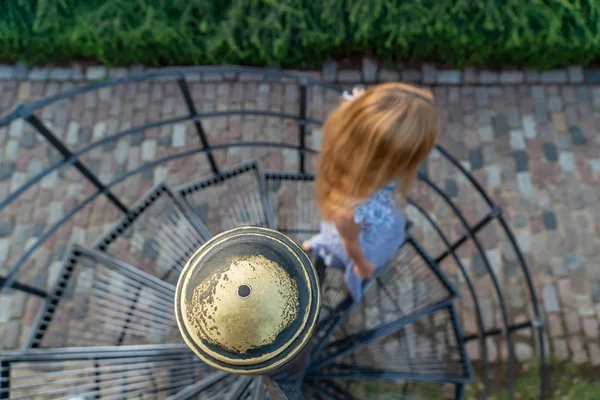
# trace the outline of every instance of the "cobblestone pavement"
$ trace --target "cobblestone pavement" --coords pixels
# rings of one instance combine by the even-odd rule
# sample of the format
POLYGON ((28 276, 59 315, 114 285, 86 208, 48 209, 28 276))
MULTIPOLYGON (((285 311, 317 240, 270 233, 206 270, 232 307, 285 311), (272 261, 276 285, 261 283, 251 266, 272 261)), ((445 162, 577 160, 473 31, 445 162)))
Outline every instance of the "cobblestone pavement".
MULTIPOLYGON (((543 76, 534 84, 525 83, 524 73, 515 71, 501 78, 480 74, 479 80, 456 79, 456 71, 437 72, 423 69, 418 78, 433 89, 444 120, 441 142, 468 168, 501 206, 529 264, 541 304, 547 316, 550 350, 560 359, 600 364, 599 329, 600 299, 600 86, 569 82, 566 71, 543 76)), ((74 151, 114 133, 144 123, 188 114, 176 82, 157 81, 128 84, 91 92, 47 106, 37 114, 74 151)), ((4 274, 48 227, 62 218, 95 189, 72 168, 58 170, 43 179, 0 214, 0 274, 4 274)), ((106 182, 149 161, 200 145, 192 124, 183 122, 157 127, 102 144, 82 157, 83 162, 106 182)), ((296 114, 299 108, 297 87, 289 83, 220 80, 221 76, 206 76, 189 83, 199 111, 209 112, 230 109, 273 109, 296 114)), ((90 245, 119 215, 118 210, 101 196, 89 204, 39 248, 21 270, 18 280, 48 291, 70 240, 90 245)), ((29 178, 61 159, 28 125, 18 121, 0 130, 0 198, 4 198, 29 178)), ((276 140, 297 145, 298 129, 293 121, 267 117, 235 116, 204 121, 212 145, 231 140, 276 140)), ((209 167, 203 154, 163 164, 116 185, 112 191, 130 205, 154 184, 164 180, 173 186, 209 174, 209 167)), ((513 278, 514 257, 506 254, 506 241, 496 227, 480 232, 486 253, 499 273, 510 311, 510 322, 524 322, 530 313, 521 278, 513 278)), ((41 300, 15 291, 0 295, 0 348, 15 348, 21 345, 41 300)), ((0 80, 0 116, 11 110, 16 104, 51 95, 83 84, 66 73, 47 80, 0 80)), ((470 223, 483 213, 477 202, 471 206, 473 193, 462 190, 466 182, 433 154, 428 167, 430 177, 461 205, 470 223)), ((250 158, 260 158, 266 168, 296 169, 298 157, 292 150, 236 148, 214 152, 220 166, 231 166, 250 158)), ((338 100, 336 94, 313 88, 309 92, 309 116, 322 119, 338 100)), ((457 238, 461 233, 436 202, 427 200, 417 187, 414 194, 457 238)), ((486 327, 501 326, 497 298, 481 295, 486 327)), ((333 73, 345 86, 362 79, 359 71, 339 71, 328 65, 319 77, 330 78, 333 73)), ((472 246, 459 249, 460 258, 476 277, 481 263, 472 253, 472 246)), ((531 331, 524 331, 516 350, 519 358, 532 357, 531 331)), ((463 295, 462 316, 466 332, 475 332, 468 296, 463 295)), ((490 359, 506 355, 501 343, 489 341, 490 359)), ((410 76, 381 71, 378 79, 391 80, 410 76)), ((317 146, 321 132, 313 126, 311 140, 317 146)), ((490 285, 477 282, 478 294, 490 289, 490 285)), ((417 226, 416 235, 427 235, 426 226, 417 226)), ((362 73, 377 76, 368 64, 362 73)), ((470 349, 473 358, 477 358, 477 349, 470 349)))

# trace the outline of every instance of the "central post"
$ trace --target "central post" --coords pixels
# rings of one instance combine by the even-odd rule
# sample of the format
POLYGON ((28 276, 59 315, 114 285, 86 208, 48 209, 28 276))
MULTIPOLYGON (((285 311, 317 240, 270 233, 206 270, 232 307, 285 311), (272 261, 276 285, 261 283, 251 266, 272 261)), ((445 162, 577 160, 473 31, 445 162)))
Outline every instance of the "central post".
POLYGON ((176 288, 175 309, 178 327, 187 345, 206 363, 220 370, 238 374, 250 374, 273 375, 281 373, 294 375, 303 370, 308 345, 316 324, 320 307, 320 290, 316 271, 309 259, 298 245, 281 233, 269 229, 254 227, 241 227, 223 233, 210 240, 191 257, 181 274, 176 288))

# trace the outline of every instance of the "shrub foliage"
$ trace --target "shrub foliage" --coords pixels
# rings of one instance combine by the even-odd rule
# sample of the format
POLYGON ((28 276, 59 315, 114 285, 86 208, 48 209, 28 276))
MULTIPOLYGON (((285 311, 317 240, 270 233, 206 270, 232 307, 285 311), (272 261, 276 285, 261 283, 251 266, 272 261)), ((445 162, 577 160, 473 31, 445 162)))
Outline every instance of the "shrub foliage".
POLYGON ((94 59, 109 65, 139 63, 151 65, 225 64, 297 66, 303 62, 314 65, 326 59, 355 53, 368 54, 390 62, 412 62, 431 61, 454 67, 469 65, 492 67, 523 66, 546 68, 575 63, 585 64, 596 58, 600 52, 600 1, 596 0, 1 0, 0 5, 0 60, 23 60, 30 63, 55 62, 73 59, 94 59))

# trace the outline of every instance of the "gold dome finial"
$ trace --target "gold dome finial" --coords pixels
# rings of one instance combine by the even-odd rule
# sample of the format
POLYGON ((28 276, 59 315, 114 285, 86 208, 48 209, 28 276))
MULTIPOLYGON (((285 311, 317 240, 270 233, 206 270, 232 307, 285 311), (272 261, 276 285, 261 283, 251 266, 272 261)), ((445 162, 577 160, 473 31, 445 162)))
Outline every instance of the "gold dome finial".
POLYGON ((186 342, 199 357, 216 368, 241 374, 268 373, 276 370, 291 360, 306 344, 314 328, 320 304, 319 288, 314 268, 307 257, 296 244, 282 234, 272 230, 252 227, 231 230, 215 237, 193 255, 182 272, 176 289, 176 315, 179 328, 186 342))

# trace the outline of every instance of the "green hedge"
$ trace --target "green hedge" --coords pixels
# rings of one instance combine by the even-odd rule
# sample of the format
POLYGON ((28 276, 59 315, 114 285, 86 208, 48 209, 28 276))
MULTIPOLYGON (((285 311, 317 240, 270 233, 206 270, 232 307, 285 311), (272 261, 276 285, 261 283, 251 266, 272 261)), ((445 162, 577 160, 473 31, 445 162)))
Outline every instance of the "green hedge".
POLYGON ((312 67, 329 58, 359 53, 372 55, 387 62, 401 63, 430 61, 449 66, 475 65, 488 67, 523 66, 546 68, 575 63, 587 64, 600 55, 600 0, 0 0, 0 61, 22 60, 29 63, 58 62, 73 59, 93 59, 111 65, 140 63, 151 65, 228 64, 298 66, 305 61, 312 67))

